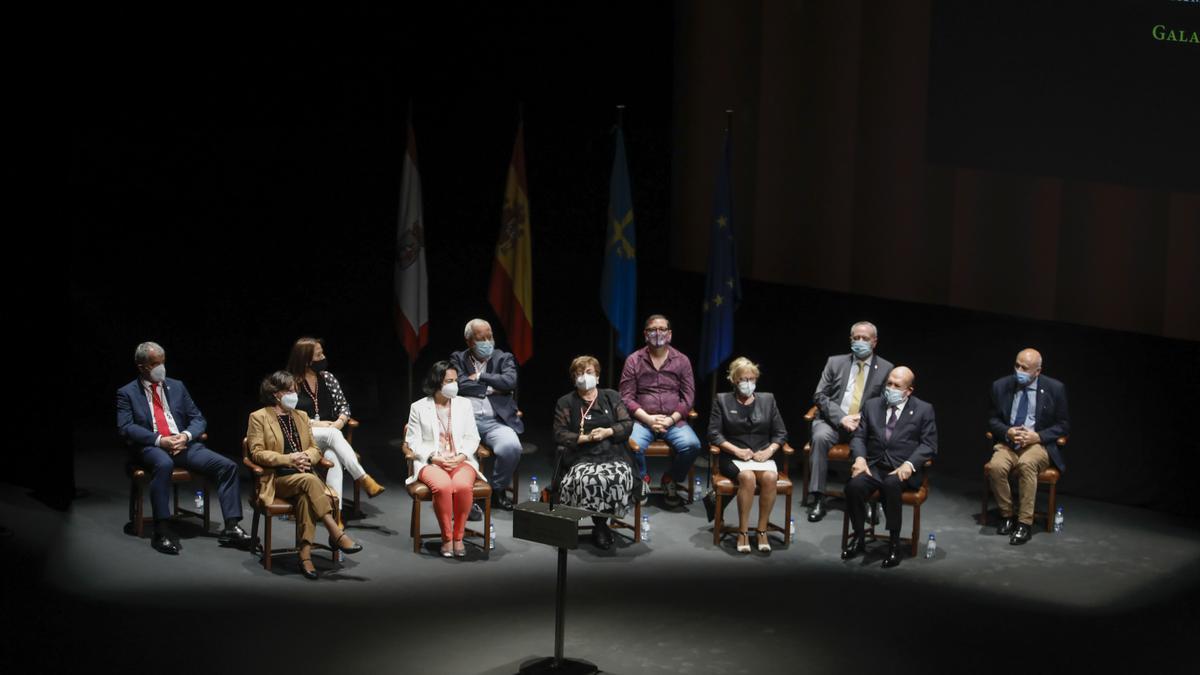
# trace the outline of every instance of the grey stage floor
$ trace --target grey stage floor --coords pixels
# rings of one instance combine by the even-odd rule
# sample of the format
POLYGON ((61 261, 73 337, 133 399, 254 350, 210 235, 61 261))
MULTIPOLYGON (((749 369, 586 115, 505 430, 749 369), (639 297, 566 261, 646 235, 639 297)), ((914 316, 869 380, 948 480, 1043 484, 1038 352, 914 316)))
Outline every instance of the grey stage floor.
MULTIPOLYGON (((980 485, 936 477, 923 514, 923 530, 936 532, 940 548, 935 559, 906 559, 898 569, 881 570, 879 552, 849 563, 839 560, 841 510, 812 525, 797 504, 797 537, 769 554, 739 555, 730 540, 714 548, 701 504, 670 512, 651 502, 652 543, 625 542, 606 554, 586 547, 570 554, 566 652, 615 673, 802 672, 829 673, 880 667, 886 672, 1072 671, 1101 666, 1195 672, 1186 656, 1196 633, 1200 534, 1192 523, 1161 514, 1063 496, 1067 525, 1060 535, 1038 532, 1026 547, 1014 547, 975 520, 980 485)), ((408 524, 410 504, 395 462, 386 457, 368 466, 391 489, 366 505, 367 518, 351 531, 366 549, 336 566, 322 558, 323 579, 312 583, 299 576, 294 559, 280 559, 269 573, 247 552, 219 548, 213 533, 181 523, 182 556, 167 558, 124 530, 128 488, 120 472, 121 456, 109 451, 78 452, 75 469, 81 495, 67 512, 51 510, 12 484, 0 484, 4 538, 4 653, 36 661, 41 672, 120 667, 143 673, 163 666, 173 672, 263 672, 300 667, 307 672, 512 673, 525 660, 552 652, 555 550, 511 537, 511 513, 496 513, 497 547, 486 558, 477 550, 462 562, 412 552, 408 524)), ((548 473, 543 457, 526 457, 523 473, 548 473)), ((436 527, 427 504, 424 524, 436 527)), ((782 520, 782 498, 773 519, 782 520)))

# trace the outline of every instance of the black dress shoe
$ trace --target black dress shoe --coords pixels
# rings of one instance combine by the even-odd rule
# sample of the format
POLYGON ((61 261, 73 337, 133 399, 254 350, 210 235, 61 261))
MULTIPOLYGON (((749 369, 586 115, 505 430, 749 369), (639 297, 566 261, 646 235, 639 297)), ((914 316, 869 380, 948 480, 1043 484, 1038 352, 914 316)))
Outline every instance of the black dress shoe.
POLYGON ((514 507, 513 502, 508 497, 506 493, 501 490, 495 490, 492 495, 492 505, 506 511, 512 511, 514 507))
POLYGON ((822 494, 815 499, 808 512, 807 518, 809 522, 818 522, 826 516, 827 512, 825 497, 822 494))
POLYGON ((317 580, 319 577, 319 572, 313 564, 311 559, 300 559, 302 575, 307 579, 312 580, 317 580), (305 567, 304 563, 307 562, 312 568, 311 570, 305 567))
POLYGON ((219 545, 228 545, 243 546, 248 545, 251 539, 250 535, 243 530, 239 525, 235 524, 231 527, 226 528, 220 532, 218 539, 219 545))
POLYGON ((340 542, 342 538, 346 537, 344 530, 338 538, 329 538, 329 548, 334 551, 339 551, 346 554, 353 554, 359 552, 363 549, 362 545, 356 542, 350 547, 341 546, 340 542))
POLYGON ((842 560, 849 560, 865 552, 865 540, 862 535, 852 534, 842 551, 841 556, 842 560))
POLYGON ((172 555, 178 555, 180 551, 179 545, 174 542, 168 534, 164 533, 155 533, 152 538, 152 547, 156 550, 162 553, 172 555))
POLYGON ((1002 520, 996 531, 998 535, 1011 535, 1016 524, 1015 518, 1007 517, 1002 520))
POLYGON ((1022 545, 1029 541, 1031 537, 1031 526, 1018 522, 1010 537, 1010 545, 1022 545))
POLYGON ((888 554, 883 561, 882 566, 884 568, 891 568, 899 565, 901 560, 900 549, 899 544, 894 544, 889 544, 888 554))
POLYGON ((611 530, 607 524, 594 526, 593 531, 593 537, 595 545, 602 550, 609 550, 613 544, 613 535, 611 530))

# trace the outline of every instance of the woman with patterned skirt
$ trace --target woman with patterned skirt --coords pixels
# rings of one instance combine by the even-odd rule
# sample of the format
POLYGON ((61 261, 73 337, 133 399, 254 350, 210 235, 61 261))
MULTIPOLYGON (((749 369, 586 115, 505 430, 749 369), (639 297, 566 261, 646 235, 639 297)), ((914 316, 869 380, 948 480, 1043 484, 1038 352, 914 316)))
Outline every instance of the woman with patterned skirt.
MULTIPOLYGON (((635 480, 636 473, 626 444, 632 427, 632 421, 617 391, 597 388, 600 365, 596 358, 584 355, 573 359, 569 372, 576 390, 561 397, 556 404, 553 428, 556 442, 564 454, 555 484, 558 491, 558 503, 621 517, 641 489, 641 480, 635 480)), ((606 517, 593 517, 593 536, 595 544, 602 549, 610 549, 614 540, 606 517)))

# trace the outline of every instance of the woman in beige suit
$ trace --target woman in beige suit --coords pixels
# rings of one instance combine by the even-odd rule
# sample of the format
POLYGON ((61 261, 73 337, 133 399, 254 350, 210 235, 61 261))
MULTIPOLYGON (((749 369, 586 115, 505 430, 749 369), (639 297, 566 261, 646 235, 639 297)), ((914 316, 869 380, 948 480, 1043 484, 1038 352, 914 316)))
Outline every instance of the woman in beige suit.
POLYGON ((332 506, 323 481, 313 473, 313 467, 321 460, 321 453, 315 446, 308 417, 304 412, 295 409, 298 396, 294 377, 286 371, 277 371, 263 380, 260 389, 260 397, 265 407, 250 414, 247 433, 250 460, 268 470, 258 479, 258 497, 263 503, 271 504, 276 496, 285 499, 296 498, 294 512, 299 525, 299 556, 304 575, 307 579, 317 579, 319 575, 311 560, 311 551, 317 521, 322 521, 329 533, 329 548, 349 554, 362 550, 338 525, 332 514, 332 506))

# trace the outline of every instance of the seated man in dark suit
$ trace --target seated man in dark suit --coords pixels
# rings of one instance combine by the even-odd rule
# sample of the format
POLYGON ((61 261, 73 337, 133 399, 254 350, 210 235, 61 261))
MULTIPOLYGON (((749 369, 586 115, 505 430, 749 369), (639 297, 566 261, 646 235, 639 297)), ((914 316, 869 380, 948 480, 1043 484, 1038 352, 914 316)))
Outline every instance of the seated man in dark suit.
POLYGON ((151 476, 149 487, 154 523, 152 547, 163 553, 178 554, 180 547, 166 524, 172 513, 169 504, 172 471, 177 466, 207 477, 218 485, 218 493, 225 525, 218 540, 222 544, 247 544, 251 538, 238 524, 243 516, 236 463, 206 447, 197 440, 206 428, 206 421, 181 381, 166 378, 164 349, 154 342, 143 342, 134 351, 139 377, 118 390, 116 400, 118 433, 130 446, 135 460, 145 466, 151 476))
MULTIPOLYGON (((521 457, 522 445, 518 435, 524 432, 523 420, 518 416, 518 407, 513 395, 518 385, 517 363, 513 354, 496 349, 491 325, 485 320, 476 318, 468 321, 464 329, 464 339, 468 348, 451 354, 450 359, 458 374, 458 394, 471 402, 481 442, 492 450, 494 459, 490 476, 486 477, 492 488, 492 505, 510 512, 515 507, 504 491, 510 484, 521 457)), ((472 506, 470 520, 482 519, 482 513, 477 504, 472 506)))
POLYGON ((851 478, 845 489, 847 506, 853 527, 853 534, 842 553, 842 559, 850 559, 865 550, 864 528, 865 505, 870 494, 876 490, 881 492, 890 537, 888 554, 883 563, 884 568, 897 566, 900 562, 901 498, 903 490, 917 490, 922 482, 925 463, 937 454, 937 431, 934 410, 931 404, 912 396, 914 375, 908 367, 898 366, 888 375, 882 396, 868 400, 862 408, 862 419, 850 442, 852 457, 851 478))
POLYGON ((996 380, 992 386, 992 412, 988 426, 995 441, 992 457, 987 466, 988 479, 1003 519, 996 533, 1010 536, 1010 545, 1025 544, 1031 536, 1038 476, 1052 462, 1061 472, 1066 468, 1056 439, 1069 434, 1069 417, 1065 386, 1061 382, 1042 374, 1042 356, 1035 350, 1027 347, 1017 355, 1013 374, 996 380), (1020 503, 1014 524, 1014 508, 1008 476, 1015 470, 1018 474, 1020 503))
POLYGON ((848 443, 860 423, 862 403, 881 394, 885 379, 893 365, 875 352, 878 340, 877 329, 873 322, 859 321, 850 327, 850 353, 829 356, 813 396, 813 402, 817 409, 817 416, 811 425, 811 452, 809 456, 809 489, 812 499, 807 518, 811 522, 819 522, 827 513, 825 490, 828 469, 828 453, 835 444, 848 443))

